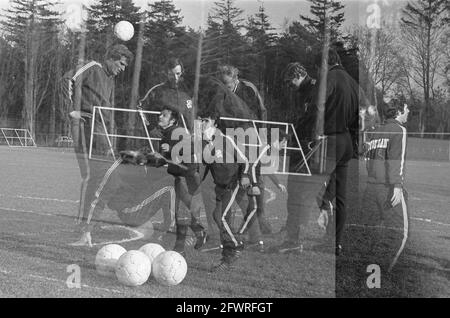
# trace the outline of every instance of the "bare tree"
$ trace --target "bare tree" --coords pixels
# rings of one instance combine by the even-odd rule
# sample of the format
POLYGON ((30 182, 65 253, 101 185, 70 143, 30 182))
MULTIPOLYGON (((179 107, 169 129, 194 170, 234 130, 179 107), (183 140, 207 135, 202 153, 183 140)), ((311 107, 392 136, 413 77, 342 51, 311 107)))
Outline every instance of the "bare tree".
POLYGON ((360 56, 360 62, 368 72, 370 78, 383 95, 388 91, 394 88, 403 74, 401 64, 400 48, 393 29, 389 27, 380 29, 373 29, 363 26, 358 26, 352 31, 358 40, 358 45, 360 56))
POLYGON ((409 79, 423 90, 424 107, 420 109, 419 116, 419 130, 424 133, 427 126, 431 108, 430 103, 432 90, 435 84, 435 77, 438 66, 442 60, 441 40, 445 30, 442 23, 447 7, 446 0, 417 0, 413 3, 408 3, 406 7, 402 12, 403 16, 401 20, 401 37, 404 48, 403 52, 405 60, 405 65, 409 66, 405 70, 409 79))

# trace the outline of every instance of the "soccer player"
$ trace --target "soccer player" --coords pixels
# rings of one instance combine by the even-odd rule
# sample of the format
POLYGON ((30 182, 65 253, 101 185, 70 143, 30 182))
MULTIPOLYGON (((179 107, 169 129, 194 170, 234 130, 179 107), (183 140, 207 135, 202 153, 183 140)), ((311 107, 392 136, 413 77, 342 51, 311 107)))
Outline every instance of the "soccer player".
MULTIPOLYGON (((227 87, 230 90, 243 100, 250 109, 256 116, 256 119, 267 121, 267 112, 262 98, 255 85, 248 81, 239 78, 239 71, 235 66, 225 64, 218 67, 218 77, 227 87)), ((256 184, 260 190, 260 195, 257 196, 257 201, 258 205, 257 216, 260 229, 263 234, 272 234, 272 227, 265 217, 264 205, 264 196, 265 192, 264 181, 264 176, 259 173, 256 182, 256 184)), ((282 191, 283 187, 279 187, 280 184, 274 175, 270 175, 272 180, 282 191)))
MULTIPOLYGON (((335 254, 340 255, 342 248, 342 237, 346 216, 346 190, 348 162, 353 157, 353 143, 350 133, 350 129, 357 125, 359 120, 359 95, 360 89, 358 85, 342 67, 339 56, 334 49, 330 49, 328 56, 328 73, 326 87, 324 123, 324 132, 327 144, 326 169, 324 176, 320 175, 307 179, 301 176, 289 176, 288 183, 288 204, 287 239, 277 250, 282 253, 300 250, 299 237, 300 229, 299 224, 307 224, 311 205, 305 202, 309 202, 311 195, 307 194, 313 189, 320 209, 319 220, 323 220, 322 225, 327 228, 326 245, 332 240, 335 232, 335 254), (336 218, 335 222, 327 221, 336 218), (332 204, 335 199, 336 207, 332 204), (332 228, 336 223, 336 229, 332 228)), ((297 90, 306 85, 312 85, 312 80, 301 63, 290 63, 284 73, 284 80, 288 85, 297 90)), ((315 60, 317 69, 320 67, 321 54, 318 54, 315 60)), ((317 92, 313 99, 317 101, 317 92)))
POLYGON ((167 106, 180 114, 180 126, 186 126, 189 131, 192 132, 193 126, 192 117, 193 107, 193 103, 190 91, 184 82, 183 76, 184 72, 184 67, 182 61, 178 58, 169 58, 165 66, 167 80, 154 86, 149 89, 143 99, 139 102, 144 110, 160 111, 163 107, 167 106))
POLYGON ((199 165, 195 161, 194 152, 188 154, 188 162, 184 162, 179 158, 174 156, 173 147, 183 141, 187 151, 194 149, 186 144, 191 144, 191 136, 185 132, 185 128, 178 125, 180 116, 177 112, 167 107, 163 107, 158 124, 161 129, 162 138, 160 144, 160 150, 161 156, 156 154, 157 159, 158 158, 163 160, 156 165, 168 164, 167 172, 175 177, 174 184, 176 200, 175 208, 176 228, 176 240, 174 250, 184 255, 185 244, 188 227, 190 227, 194 233, 197 240, 194 249, 200 249, 206 241, 207 234, 200 221, 201 199, 200 184, 199 165), (180 208, 180 202, 183 202, 187 209, 180 208))
MULTIPOLYGON (((405 188, 405 167, 407 136, 406 124, 408 119, 409 110, 408 105, 398 99, 394 98, 387 103, 385 111, 385 123, 370 133, 366 145, 366 160, 368 175, 367 187, 363 199, 363 222, 371 226, 383 225, 384 236, 371 239, 373 244, 369 244, 372 248, 379 247, 384 243, 381 253, 385 256, 390 255, 389 248, 395 246, 396 253, 392 257, 389 267, 390 271, 396 263, 407 241, 409 229, 407 199, 407 194, 405 188), (398 249, 398 241, 395 240, 398 233, 394 230, 399 223, 403 224, 399 229, 402 234, 402 240, 398 249)), ((378 254, 371 249, 370 253, 378 254)))
POLYGON ((250 193, 251 198, 247 206, 242 204, 242 199, 247 195, 247 191, 251 188, 249 173, 249 163, 247 158, 231 137, 223 134, 220 128, 220 119, 217 114, 206 111, 202 113, 202 132, 205 142, 203 153, 203 160, 209 167, 215 186, 216 206, 214 212, 214 219, 220 230, 220 236, 222 247, 222 258, 219 264, 213 267, 212 271, 222 271, 231 269, 238 258, 241 250, 240 239, 233 231, 231 221, 231 207, 235 201, 241 206, 242 211, 247 211, 243 223, 239 228, 238 233, 243 233, 255 212, 257 207, 255 197, 250 193))
MULTIPOLYGON (((114 78, 120 73, 124 71, 133 58, 133 54, 122 43, 111 47, 107 50, 105 62, 101 63, 94 61, 89 62, 79 69, 66 73, 63 78, 62 87, 63 94, 70 107, 69 114, 71 121, 74 148, 82 179, 78 217, 78 222, 81 226, 82 235, 80 240, 72 244, 76 246, 88 245, 92 247, 91 232, 93 226, 91 222, 94 216, 102 212, 105 205, 101 202, 91 209, 91 204, 95 198, 95 193, 108 167, 101 162, 89 159, 88 147, 90 143, 91 127, 91 120, 94 106, 113 107, 114 78)), ((98 138, 94 143, 94 154, 105 155, 108 150, 106 140, 98 138)), ((97 122, 94 131, 104 133, 101 129, 103 123, 97 122)), ((103 115, 107 123, 110 119, 105 111, 103 115)))

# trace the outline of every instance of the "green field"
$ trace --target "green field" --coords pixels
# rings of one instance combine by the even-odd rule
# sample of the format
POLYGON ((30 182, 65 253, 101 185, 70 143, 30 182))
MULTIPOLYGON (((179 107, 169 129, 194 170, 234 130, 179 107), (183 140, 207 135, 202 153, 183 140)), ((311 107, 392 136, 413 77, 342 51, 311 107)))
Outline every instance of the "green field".
MULTIPOLYGON (((199 297, 228 298, 357 297, 383 297, 400 296, 441 297, 450 296, 449 278, 450 274, 450 216, 448 212, 450 187, 449 163, 410 161, 408 165, 408 185, 412 223, 411 237, 402 256, 391 274, 383 273, 381 289, 368 289, 365 282, 368 275, 366 270, 370 257, 365 252, 358 222, 360 192, 364 189, 364 169, 358 169, 358 161, 351 162, 352 177, 349 181, 349 217, 345 237, 345 253, 336 259, 333 254, 315 249, 323 234, 312 219, 302 235, 304 249, 301 253, 286 255, 245 251, 236 268, 233 272, 213 274, 209 272, 210 267, 221 258, 219 252, 199 252, 188 246, 187 254, 188 272, 184 282, 174 287, 161 286, 153 278, 140 287, 132 288, 120 285, 116 279, 101 277, 95 272, 94 257, 104 242, 120 242, 127 250, 136 249, 150 241, 157 242, 158 233, 156 229, 153 237, 135 240, 135 232, 115 224, 119 221, 114 211, 107 211, 104 224, 94 235, 93 240, 96 245, 92 248, 67 246, 79 237, 74 218, 77 212, 80 178, 77 164, 73 152, 52 151, 44 148, 27 149, 0 147, 2 161, 0 195, 0 297, 118 297, 195 298, 199 297), (68 277, 67 266, 75 263, 81 267, 81 288, 70 288, 65 284, 68 277)), ((268 201, 266 205, 267 216, 276 231, 284 224, 286 217, 286 195, 279 194, 271 184, 269 189, 276 197, 267 196, 268 201)), ((272 246, 283 242, 283 233, 264 237, 266 245, 272 246)), ((162 170, 152 171, 156 179, 168 178, 162 170)), ((162 217, 158 214, 154 218, 155 230, 162 217)), ((171 249, 172 240, 161 242, 166 248, 171 249)))

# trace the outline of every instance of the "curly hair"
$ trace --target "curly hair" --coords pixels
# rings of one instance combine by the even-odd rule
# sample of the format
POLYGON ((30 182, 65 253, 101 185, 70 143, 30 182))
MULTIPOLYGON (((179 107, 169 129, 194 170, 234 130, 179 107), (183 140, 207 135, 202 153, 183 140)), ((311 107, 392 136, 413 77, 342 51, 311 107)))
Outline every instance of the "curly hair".
POLYGON ((220 78, 221 77, 225 75, 232 77, 234 79, 236 79, 239 73, 239 70, 235 67, 231 65, 223 64, 224 65, 219 65, 217 68, 217 74, 220 78))
POLYGON ((130 63, 133 59, 134 57, 133 53, 124 45, 122 44, 117 44, 108 48, 106 54, 106 59, 111 59, 115 61, 119 60, 123 57, 127 58, 130 63))
POLYGON ((289 63, 283 72, 283 80, 284 82, 288 82, 292 81, 292 79, 301 77, 305 77, 307 74, 306 68, 300 63, 298 62, 291 62, 293 63, 289 63))

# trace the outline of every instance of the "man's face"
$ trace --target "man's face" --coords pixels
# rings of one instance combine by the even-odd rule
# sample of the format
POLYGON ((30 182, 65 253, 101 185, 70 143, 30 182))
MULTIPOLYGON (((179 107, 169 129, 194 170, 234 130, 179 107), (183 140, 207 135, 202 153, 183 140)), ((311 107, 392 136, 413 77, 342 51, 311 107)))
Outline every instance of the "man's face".
POLYGON ((304 80, 305 80, 306 76, 307 75, 303 76, 300 75, 296 77, 289 81, 288 82, 288 86, 292 89, 298 89, 304 80))
POLYGON ((215 124, 215 120, 214 120, 210 118, 203 118, 202 121, 202 128, 203 138, 208 141, 211 140, 213 135, 214 135, 216 128, 215 124))
POLYGON ((181 78, 182 74, 182 69, 181 65, 178 65, 168 71, 168 79, 172 82, 176 84, 178 84, 181 78))
POLYGON ((401 123, 406 123, 408 119, 409 109, 407 104, 404 104, 404 108, 403 113, 399 113, 396 119, 401 123))
POLYGON ((128 60, 127 58, 122 56, 120 60, 112 61, 112 63, 110 65, 110 69, 111 73, 113 76, 117 76, 120 72, 123 72, 128 65, 128 60))
POLYGON ((162 111, 159 116, 159 120, 158 124, 162 129, 167 128, 174 124, 175 120, 172 117, 172 112, 169 110, 166 109, 162 111))
POLYGON ((222 74, 222 81, 226 86, 228 89, 233 90, 234 90, 235 85, 235 81, 232 76, 224 74, 223 76, 222 74))

